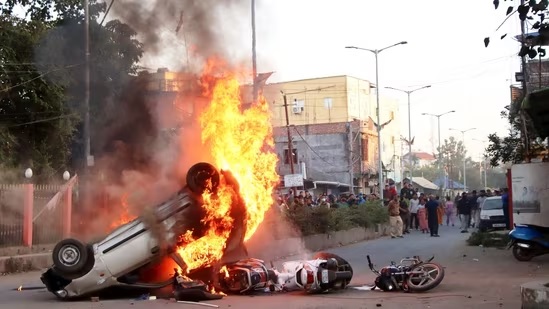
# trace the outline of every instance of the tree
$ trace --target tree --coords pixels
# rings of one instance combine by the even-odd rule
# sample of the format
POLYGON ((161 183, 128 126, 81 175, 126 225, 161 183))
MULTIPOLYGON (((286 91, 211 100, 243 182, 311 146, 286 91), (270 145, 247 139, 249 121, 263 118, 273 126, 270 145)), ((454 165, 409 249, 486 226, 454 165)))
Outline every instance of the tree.
MULTIPOLYGON (((2 47, 0 45, 0 98, 2 102, 0 112, 4 125, 0 129, 0 159, 8 165, 13 166, 32 164, 38 175, 45 174, 44 170, 61 171, 66 167, 69 156, 81 158, 82 144, 81 119, 84 94, 84 37, 82 0, 8 0, 0 5, 2 47), (19 19, 11 15, 15 6, 23 6, 28 20, 19 19), (59 117, 53 120, 51 115, 59 117), (70 147, 75 141, 76 147, 70 147)), ((129 26, 117 20, 112 20, 101 26, 97 20, 98 16, 106 10, 106 4, 90 0, 90 44, 91 50, 90 69, 91 83, 90 110, 93 141, 104 141, 105 128, 110 128, 113 123, 124 123, 124 119, 132 118, 119 116, 132 113, 131 109, 122 109, 120 104, 130 81, 137 70, 137 63, 144 52, 142 44, 136 40, 136 32, 129 26)), ((91 150, 105 147, 101 143, 94 143, 91 150)))
POLYGON ((445 170, 449 178, 455 180, 462 180, 463 175, 463 164, 464 158, 466 161, 466 166, 472 164, 472 160, 470 158, 466 158, 466 149, 462 141, 458 141, 453 136, 448 139, 445 139, 443 143, 440 148, 437 148, 437 153, 436 164, 438 167, 439 162, 444 170, 445 170))
MULTIPOLYGON (((0 39, 2 43, 0 49, 0 160, 4 166, 15 166, 20 165, 31 166, 42 175, 49 175, 57 169, 65 168, 69 153, 69 149, 74 131, 75 117, 62 103, 65 99, 64 90, 62 85, 49 82, 46 78, 44 73, 37 71, 33 65, 34 59, 33 51, 43 35, 49 30, 49 25, 39 22, 27 21, 10 16, 0 15, 0 39)), ((63 67, 53 67, 49 70, 63 70, 63 67)))
MULTIPOLYGON (((527 154, 533 157, 542 151, 546 150, 545 144, 539 141, 529 118, 521 109, 521 104, 526 94, 523 90, 522 95, 516 98, 501 112, 501 116, 509 121, 510 127, 507 136, 501 137, 494 133, 488 136, 490 144, 486 151, 491 158, 489 163, 493 166, 497 166, 502 163, 518 163, 528 159, 527 154)), ((546 18, 549 1, 545 0, 529 0, 516 7, 510 5, 505 12, 507 16, 502 24, 509 19, 512 15, 517 14, 521 22, 528 20, 532 22, 532 29, 538 32, 538 36, 526 35, 526 39, 522 39, 522 45, 518 54, 521 58, 527 56, 532 59, 538 56, 543 57, 546 55, 546 50, 541 47, 549 42, 549 23, 546 18)), ((498 9, 500 2, 499 0, 493 0, 495 9, 498 9)), ((488 36, 484 41, 486 47, 489 45, 490 39, 488 36)), ((501 39, 505 38, 508 34, 502 34, 501 39)))

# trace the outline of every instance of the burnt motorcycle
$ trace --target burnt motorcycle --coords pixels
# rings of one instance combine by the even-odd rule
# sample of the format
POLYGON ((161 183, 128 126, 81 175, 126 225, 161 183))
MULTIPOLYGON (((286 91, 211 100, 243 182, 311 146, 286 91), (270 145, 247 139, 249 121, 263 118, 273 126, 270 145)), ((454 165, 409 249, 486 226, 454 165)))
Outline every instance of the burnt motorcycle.
POLYGON ((432 262, 434 256, 426 261, 422 261, 420 257, 416 256, 412 258, 403 258, 398 265, 393 261, 390 265, 377 270, 372 263, 369 254, 367 257, 369 267, 377 276, 375 280, 375 284, 371 290, 378 288, 384 291, 425 292, 438 286, 442 281, 445 275, 444 268, 439 264, 432 262))
POLYGON ((225 265, 220 268, 214 281, 216 288, 217 289, 229 294, 243 294, 252 293, 257 291, 268 292, 275 292, 300 290, 310 293, 320 293, 332 290, 345 289, 351 280, 353 275, 353 269, 348 262, 342 258, 334 254, 325 252, 315 254, 310 260, 299 260, 284 262, 280 271, 273 267, 267 268, 263 260, 249 258, 225 265))

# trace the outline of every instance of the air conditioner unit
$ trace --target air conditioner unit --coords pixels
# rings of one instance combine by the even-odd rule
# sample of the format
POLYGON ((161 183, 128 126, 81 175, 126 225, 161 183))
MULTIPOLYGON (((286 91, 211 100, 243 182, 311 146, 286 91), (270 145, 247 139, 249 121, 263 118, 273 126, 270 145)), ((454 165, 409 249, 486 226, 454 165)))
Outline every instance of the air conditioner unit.
POLYGON ((292 109, 293 113, 296 114, 300 114, 302 112, 302 108, 298 106, 293 106, 292 109))

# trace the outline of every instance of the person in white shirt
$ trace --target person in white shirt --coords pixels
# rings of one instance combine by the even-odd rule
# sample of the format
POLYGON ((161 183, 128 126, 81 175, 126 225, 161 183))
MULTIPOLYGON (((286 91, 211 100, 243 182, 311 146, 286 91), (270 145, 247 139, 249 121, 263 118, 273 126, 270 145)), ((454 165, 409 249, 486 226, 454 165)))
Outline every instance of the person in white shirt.
POLYGON ((478 227, 480 222, 480 211, 483 203, 487 198, 485 190, 480 190, 480 196, 478 197, 476 202, 478 206, 478 210, 475 213, 473 220, 475 223, 475 227, 479 228, 478 227))
POLYGON ((412 195, 412 199, 410 199, 410 221, 409 225, 410 229, 414 229, 419 230, 418 210, 419 208, 419 200, 416 192, 412 195))

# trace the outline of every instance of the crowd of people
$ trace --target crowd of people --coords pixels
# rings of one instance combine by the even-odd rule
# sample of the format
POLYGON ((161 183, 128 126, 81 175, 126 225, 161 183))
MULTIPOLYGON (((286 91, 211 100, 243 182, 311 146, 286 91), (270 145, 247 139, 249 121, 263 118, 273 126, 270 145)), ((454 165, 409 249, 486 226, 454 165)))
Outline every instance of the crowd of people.
POLYGON ((492 196, 501 196, 503 204, 503 208, 507 223, 506 226, 509 230, 508 197, 508 188, 493 191, 489 190, 480 190, 477 195, 476 189, 469 193, 465 192, 456 196, 453 200, 448 196, 441 198, 435 195, 428 195, 418 192, 417 188, 413 188, 411 184, 405 183, 399 194, 395 193, 387 196, 391 230, 390 234, 392 238, 402 238, 404 234, 408 234, 412 230, 420 231, 434 237, 439 237, 438 230, 440 225, 456 226, 456 219, 459 219, 460 225, 461 233, 467 233, 470 228, 478 227, 480 220, 480 207, 486 198, 492 196))

